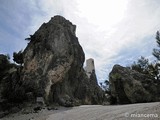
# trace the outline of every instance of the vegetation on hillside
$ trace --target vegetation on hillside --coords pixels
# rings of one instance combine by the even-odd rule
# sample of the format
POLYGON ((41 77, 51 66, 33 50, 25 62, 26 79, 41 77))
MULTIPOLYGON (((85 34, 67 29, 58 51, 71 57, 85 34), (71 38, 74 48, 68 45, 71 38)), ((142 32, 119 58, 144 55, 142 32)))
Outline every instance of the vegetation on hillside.
MULTIPOLYGON (((3 104, 3 102, 11 103, 19 103, 23 102, 25 96, 25 92, 20 79, 21 75, 22 66, 16 65, 18 64, 11 63, 9 59, 10 57, 7 55, 0 54, 0 92, 1 92, 0 96, 1 100, 0 102, 2 102, 1 104, 3 104)), ((16 60, 19 61, 19 59, 17 56, 16 60)), ((21 61, 20 64, 22 64, 21 61)), ((22 59, 21 57, 20 59, 22 59)))
POLYGON ((151 78, 152 76, 152 79, 156 80, 160 80, 160 72, 159 74, 160 66, 160 34, 158 30, 156 33, 156 41, 158 48, 154 48, 152 54, 156 59, 154 62, 150 62, 149 60, 144 57, 141 57, 141 58, 136 61, 138 62, 135 62, 129 67, 133 70, 135 70, 141 73, 149 75, 151 78))
MULTIPOLYGON (((138 71, 140 73, 144 74, 148 76, 157 83, 158 82, 159 84, 160 78, 160 71, 159 73, 160 69, 160 33, 158 30, 156 33, 156 41, 158 48, 154 48, 152 54, 152 55, 157 59, 153 61, 155 62, 148 61, 150 60, 142 56, 136 61, 131 65, 128 68, 132 70, 138 71)), ((107 79, 104 83, 100 83, 101 88, 103 89, 108 96, 108 99, 111 104, 113 103, 113 105, 115 101, 111 94, 111 91, 109 85, 110 87, 110 84, 108 80, 107 79)))

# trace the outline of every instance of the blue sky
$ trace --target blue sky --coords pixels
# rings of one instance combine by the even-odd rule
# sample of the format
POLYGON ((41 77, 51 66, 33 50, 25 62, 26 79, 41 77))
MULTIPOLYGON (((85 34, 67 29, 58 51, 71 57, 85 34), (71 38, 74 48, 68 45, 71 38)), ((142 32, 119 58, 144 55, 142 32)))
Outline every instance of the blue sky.
POLYGON ((49 21, 51 17, 58 14, 63 16, 77 26, 76 34, 79 39, 79 41, 82 46, 85 53, 86 58, 93 58, 95 62, 96 71, 99 82, 100 82, 108 78, 108 74, 111 70, 114 64, 120 64, 125 66, 130 64, 134 61, 138 59, 141 55, 146 57, 150 59, 152 58, 152 49, 156 47, 155 39, 155 35, 156 31, 160 29, 160 1, 158 0, 93 0, 29 0, 1 0, 0 3, 0 52, 5 54, 9 53, 11 56, 14 51, 18 51, 26 47, 27 43, 24 39, 35 32, 40 26, 44 22, 49 21))

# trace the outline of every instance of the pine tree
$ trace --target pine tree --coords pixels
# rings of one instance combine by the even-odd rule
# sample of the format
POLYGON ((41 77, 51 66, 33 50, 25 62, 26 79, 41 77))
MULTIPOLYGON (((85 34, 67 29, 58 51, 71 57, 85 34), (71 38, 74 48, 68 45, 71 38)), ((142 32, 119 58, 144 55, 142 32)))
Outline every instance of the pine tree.
POLYGON ((23 54, 22 50, 17 53, 15 51, 13 54, 13 61, 17 62, 16 63, 21 65, 22 67, 23 61, 23 54))
POLYGON ((159 73, 160 69, 160 34, 158 30, 156 33, 156 41, 159 48, 158 50, 158 48, 156 49, 157 48, 153 49, 153 53, 152 53, 155 58, 156 56, 157 62, 155 65, 155 69, 154 72, 156 75, 157 73, 156 78, 158 81, 160 78, 160 71, 159 73))
MULTIPOLYGON (((160 60, 160 49, 153 49, 153 53, 152 53, 156 58, 159 62, 160 60)), ((160 34, 158 30, 156 33, 156 41, 159 48, 160 46, 160 34)))
POLYGON ((148 67, 149 69, 149 60, 142 56, 136 61, 138 62, 135 62, 131 65, 131 69, 134 70, 135 70, 142 73, 147 74, 148 74, 149 71, 148 67))

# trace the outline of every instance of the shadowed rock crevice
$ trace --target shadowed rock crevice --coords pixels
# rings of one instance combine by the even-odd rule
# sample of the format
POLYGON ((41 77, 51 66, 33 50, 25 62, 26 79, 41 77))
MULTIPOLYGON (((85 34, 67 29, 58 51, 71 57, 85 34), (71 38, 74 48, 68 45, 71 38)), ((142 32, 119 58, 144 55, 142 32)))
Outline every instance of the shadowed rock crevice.
POLYGON ((131 103, 126 94, 124 90, 123 82, 122 81, 120 77, 119 79, 116 79, 118 80, 114 82, 115 86, 115 90, 117 91, 117 103, 126 104, 127 104, 131 103))

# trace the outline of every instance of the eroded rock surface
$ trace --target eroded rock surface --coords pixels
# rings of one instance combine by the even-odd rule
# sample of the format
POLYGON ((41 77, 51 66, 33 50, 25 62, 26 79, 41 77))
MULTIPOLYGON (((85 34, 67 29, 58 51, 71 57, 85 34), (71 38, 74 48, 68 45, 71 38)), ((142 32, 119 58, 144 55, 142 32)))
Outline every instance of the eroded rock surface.
POLYGON ((55 102, 65 106, 71 106, 81 104, 98 104, 102 102, 103 98, 103 93, 99 87, 94 81, 96 80, 94 74, 92 78, 88 78, 83 68, 83 64, 85 59, 85 56, 83 50, 78 41, 78 39, 75 34, 76 26, 71 23, 71 22, 60 16, 55 16, 47 23, 43 23, 41 27, 36 31, 34 35, 31 36, 31 40, 28 45, 24 51, 24 59, 23 78, 22 76, 23 84, 26 87, 25 92, 28 93, 33 93, 33 96, 38 97, 44 97, 46 102, 50 103, 55 102))
POLYGON ((112 102, 120 104, 135 103, 145 102, 158 101, 160 100, 160 81, 154 80, 150 78, 150 77, 146 75, 130 69, 119 65, 115 65, 109 75, 110 86, 111 92, 112 98, 113 96, 112 102))

